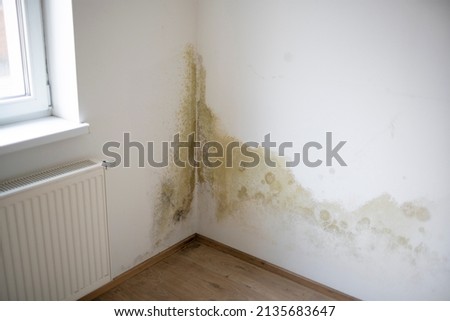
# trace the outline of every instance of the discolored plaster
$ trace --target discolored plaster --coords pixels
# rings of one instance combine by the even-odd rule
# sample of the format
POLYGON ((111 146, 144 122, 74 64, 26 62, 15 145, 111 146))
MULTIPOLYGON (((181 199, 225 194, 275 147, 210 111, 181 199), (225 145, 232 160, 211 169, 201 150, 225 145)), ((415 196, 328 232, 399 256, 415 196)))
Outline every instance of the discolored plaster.
MULTIPOLYGON (((200 184, 210 192, 217 205, 215 216, 218 221, 230 219, 237 220, 247 220, 248 225, 252 224, 251 220, 258 220, 258 215, 266 214, 278 221, 293 222, 321 230, 323 235, 311 235, 311 244, 318 246, 326 246, 327 239, 324 235, 331 235, 336 243, 346 247, 357 256, 381 246, 390 251, 402 250, 412 263, 418 255, 428 255, 430 251, 426 243, 426 224, 431 218, 430 212, 424 205, 414 201, 410 201, 400 204, 389 194, 384 194, 367 202, 355 210, 347 210, 337 202, 317 201, 310 191, 302 186, 289 168, 284 167, 285 158, 275 154, 271 154, 271 159, 276 162, 277 167, 268 167, 262 162, 254 168, 241 167, 240 162, 249 160, 235 148, 232 159, 222 158, 222 165, 216 168, 210 168, 203 165, 196 169, 189 167, 185 169, 170 167, 161 185, 158 213, 158 229, 163 231, 189 215, 196 184, 200 184), (257 210, 252 211, 253 218, 236 216, 250 207, 257 210), (361 244, 360 239, 368 240, 366 246, 361 244), (226 166, 227 162, 233 166, 226 166)), ((185 85, 183 98, 179 113, 179 131, 185 139, 190 132, 195 131, 197 140, 203 143, 210 141, 219 142, 225 148, 231 142, 242 142, 222 129, 219 118, 206 103, 206 72, 201 62, 201 58, 190 45, 186 50, 184 57, 186 66, 185 85)), ((264 155, 262 148, 249 148, 263 159, 264 155)))
MULTIPOLYGON (((154 234, 157 238, 156 243, 158 243, 172 231, 174 225, 186 219, 191 212, 195 189, 196 175, 195 168, 190 166, 182 167, 176 166, 173 162, 173 155, 171 155, 171 160, 162 177, 156 201, 154 234)), ((185 65, 183 87, 183 92, 181 96, 180 105, 177 115, 177 132, 180 136, 180 141, 188 141, 188 135, 196 132, 197 122, 196 112, 197 74, 197 55, 192 45, 188 45, 185 50, 183 57, 185 65)), ((193 152, 193 146, 191 145, 188 150, 184 148, 180 150, 180 160, 188 163, 188 154, 193 152)))

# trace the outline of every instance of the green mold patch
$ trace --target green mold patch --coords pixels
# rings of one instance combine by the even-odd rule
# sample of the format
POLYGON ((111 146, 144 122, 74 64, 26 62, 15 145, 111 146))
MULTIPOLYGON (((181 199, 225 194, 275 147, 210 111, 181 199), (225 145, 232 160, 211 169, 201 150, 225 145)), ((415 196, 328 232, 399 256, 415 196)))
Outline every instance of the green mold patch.
MULTIPOLYGON (((196 184, 201 184, 204 189, 210 193, 216 204, 215 216, 218 221, 230 219, 239 220, 249 226, 259 219, 271 219, 281 222, 292 228, 293 222, 321 232, 321 236, 310 233, 311 243, 320 246, 327 246, 331 240, 337 244, 341 244, 355 253, 356 256, 377 246, 381 246, 390 250, 402 250, 413 262, 415 256, 430 252, 425 244, 426 236, 426 222, 432 218, 427 208, 416 202, 406 202, 400 205, 391 195, 385 194, 369 201, 355 210, 349 211, 336 202, 317 201, 310 192, 299 183, 291 170, 285 167, 286 159, 276 154, 271 154, 271 159, 276 163, 276 167, 268 167, 264 162, 264 152, 262 148, 249 148, 261 160, 256 167, 246 167, 241 164, 250 161, 248 157, 242 154, 239 148, 234 148, 231 154, 224 153, 224 157, 217 159, 221 161, 220 167, 209 167, 200 162, 200 167, 196 168, 189 167, 185 168, 169 167, 161 185, 157 213, 157 228, 160 234, 165 234, 176 224, 188 216, 191 211, 193 196, 196 191, 196 184), (360 245, 362 240, 369 240, 366 247, 360 245)), ((180 139, 187 141, 187 136, 194 132, 196 138, 202 145, 211 141, 220 143, 224 151, 229 144, 237 144, 242 147, 243 142, 223 130, 218 117, 206 103, 206 72, 201 63, 201 59, 191 45, 185 51, 184 58, 186 66, 184 91, 178 116, 180 139)), ((196 160, 202 159, 201 150, 196 150, 196 160)), ((187 161, 187 151, 182 156, 187 161)))
MULTIPOLYGON (((172 231, 175 225, 188 217, 192 210, 192 204, 195 191, 196 171, 194 167, 189 166, 188 159, 189 153, 193 153, 194 146, 192 144, 188 149, 184 148, 180 149, 179 159, 187 164, 185 167, 176 166, 173 161, 173 154, 171 154, 171 159, 168 167, 162 177, 158 194, 155 211, 156 215, 155 234, 157 238, 157 243, 172 231)), ((181 96, 180 107, 177 114, 177 129, 180 137, 180 141, 188 141, 189 135, 195 134, 197 125, 196 109, 197 75, 197 56, 193 47, 189 44, 185 50, 183 57, 185 64, 183 87, 183 92, 181 96)))

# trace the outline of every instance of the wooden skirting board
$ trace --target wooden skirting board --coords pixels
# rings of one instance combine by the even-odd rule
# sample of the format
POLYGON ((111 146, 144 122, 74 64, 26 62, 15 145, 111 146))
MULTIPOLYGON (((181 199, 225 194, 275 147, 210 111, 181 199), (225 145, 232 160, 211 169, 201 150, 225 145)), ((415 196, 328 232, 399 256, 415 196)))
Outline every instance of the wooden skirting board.
POLYGON ((206 237, 199 234, 194 234, 170 247, 120 275, 107 284, 85 296, 80 300, 92 300, 107 292, 129 279, 155 264, 161 261, 184 248, 191 242, 196 241, 220 251, 228 254, 254 265, 295 282, 332 298, 338 301, 353 301, 358 299, 316 282, 306 278, 258 258, 206 237))
POLYGON ((286 278, 290 280, 314 290, 318 292, 333 298, 338 301, 354 301, 358 299, 321 284, 282 268, 263 260, 238 250, 219 242, 198 234, 197 233, 195 239, 201 243, 238 258, 248 263, 250 263, 268 271, 286 278))

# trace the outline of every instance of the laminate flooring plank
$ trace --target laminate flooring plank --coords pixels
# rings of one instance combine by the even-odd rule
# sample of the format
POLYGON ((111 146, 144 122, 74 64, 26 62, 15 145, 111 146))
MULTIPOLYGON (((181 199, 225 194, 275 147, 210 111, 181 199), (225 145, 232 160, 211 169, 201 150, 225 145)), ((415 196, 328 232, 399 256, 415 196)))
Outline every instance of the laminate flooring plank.
POLYGON ((244 284, 256 292, 264 294, 267 300, 330 300, 331 298, 314 290, 308 288, 300 284, 241 260, 237 258, 202 244, 197 244, 193 241, 193 245, 179 252, 177 256, 182 256, 220 275, 229 280, 240 284, 244 284))
POLYGON ((283 300, 331 300, 332 298, 281 276, 246 262, 229 254, 220 251, 197 241, 193 241, 186 247, 127 280, 111 290, 99 296, 96 300, 133 300, 162 301, 171 300, 175 301, 182 300, 283 300))

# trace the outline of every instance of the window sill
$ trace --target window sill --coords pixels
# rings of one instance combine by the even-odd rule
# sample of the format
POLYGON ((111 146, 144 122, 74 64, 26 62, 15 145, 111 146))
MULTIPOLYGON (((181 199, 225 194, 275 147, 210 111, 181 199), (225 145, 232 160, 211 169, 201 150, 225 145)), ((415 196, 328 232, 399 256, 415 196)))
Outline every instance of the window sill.
POLYGON ((57 117, 52 116, 34 120, 0 126, 0 155, 6 154, 42 145, 59 141, 89 133, 89 124, 85 123, 77 123, 65 120, 57 117))

